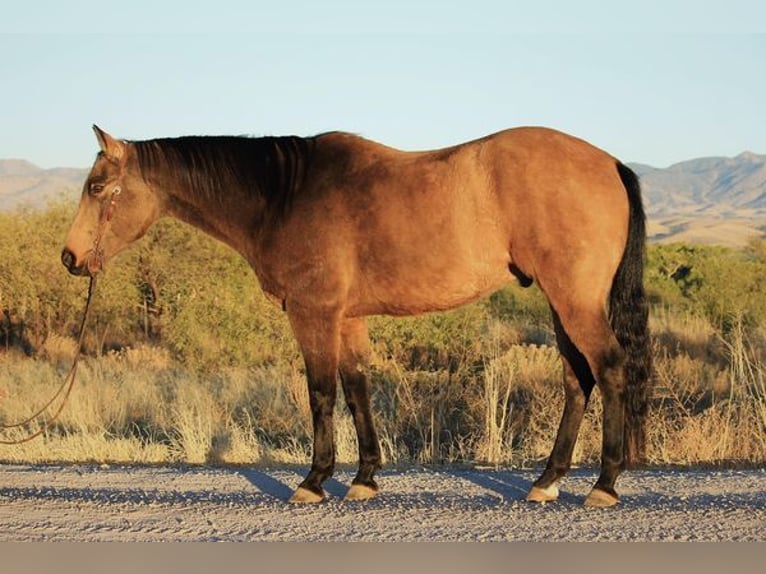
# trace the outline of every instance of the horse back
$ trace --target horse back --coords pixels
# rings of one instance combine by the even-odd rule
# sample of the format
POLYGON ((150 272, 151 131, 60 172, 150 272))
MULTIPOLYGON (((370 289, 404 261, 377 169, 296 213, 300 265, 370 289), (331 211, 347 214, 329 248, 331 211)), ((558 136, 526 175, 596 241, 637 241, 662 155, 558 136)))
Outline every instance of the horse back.
POLYGON ((519 275, 535 279, 550 253, 569 243, 583 243, 593 232, 619 234, 625 232, 608 220, 616 213, 627 218, 627 203, 615 169, 615 160, 591 145, 561 133, 539 127, 509 130, 445 149, 422 152, 404 152, 344 133, 328 134, 317 139, 317 154, 304 194, 297 200, 291 215, 279 228, 274 265, 284 267, 276 283, 299 285, 314 295, 326 291, 328 304, 343 305, 348 314, 408 314, 452 308, 492 292, 515 278, 510 269, 519 270, 519 275), (608 205, 602 217, 593 214, 608 205))

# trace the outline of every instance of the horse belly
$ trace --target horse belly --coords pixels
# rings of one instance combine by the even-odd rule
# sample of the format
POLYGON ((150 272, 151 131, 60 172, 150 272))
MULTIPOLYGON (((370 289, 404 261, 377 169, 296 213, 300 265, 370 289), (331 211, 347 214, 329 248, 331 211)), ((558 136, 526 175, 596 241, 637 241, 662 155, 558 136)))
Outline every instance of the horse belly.
POLYGON ((356 297, 352 297, 352 311, 363 314, 411 315, 427 312, 448 310, 472 302, 497 290, 510 282, 513 278, 508 269, 509 259, 508 254, 501 251, 491 254, 486 252, 476 257, 461 256, 429 258, 425 251, 420 261, 393 268, 388 274, 372 273, 360 282, 356 297))

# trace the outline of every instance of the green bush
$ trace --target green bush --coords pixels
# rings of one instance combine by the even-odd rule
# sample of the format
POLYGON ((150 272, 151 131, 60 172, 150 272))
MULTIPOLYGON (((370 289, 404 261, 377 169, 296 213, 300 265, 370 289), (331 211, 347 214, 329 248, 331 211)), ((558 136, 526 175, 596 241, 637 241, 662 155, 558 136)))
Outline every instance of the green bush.
POLYGON ((712 324, 725 329, 736 319, 742 319, 750 326, 762 324, 766 315, 766 259, 763 255, 765 249, 763 240, 754 240, 746 250, 738 251, 718 246, 662 245, 650 245, 646 278, 647 291, 654 304, 702 314, 710 320, 712 324))

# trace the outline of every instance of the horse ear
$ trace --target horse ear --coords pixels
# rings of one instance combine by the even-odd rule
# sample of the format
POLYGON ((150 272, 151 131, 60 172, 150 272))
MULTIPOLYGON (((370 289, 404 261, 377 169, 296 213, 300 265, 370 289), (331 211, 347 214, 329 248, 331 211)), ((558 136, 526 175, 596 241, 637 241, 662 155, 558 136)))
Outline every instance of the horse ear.
POLYGON ((126 143, 113 137, 99 128, 98 126, 94 124, 93 129, 102 152, 109 157, 120 160, 123 157, 126 143))

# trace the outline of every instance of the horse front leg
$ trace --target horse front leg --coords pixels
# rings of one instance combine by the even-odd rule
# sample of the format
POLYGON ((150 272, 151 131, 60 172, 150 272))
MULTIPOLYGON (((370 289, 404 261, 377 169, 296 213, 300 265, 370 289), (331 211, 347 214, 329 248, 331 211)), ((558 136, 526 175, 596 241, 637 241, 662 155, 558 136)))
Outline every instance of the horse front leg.
POLYGON ((370 345, 365 319, 345 319, 341 331, 340 374, 346 403, 352 416, 356 431, 359 455, 359 465, 358 472, 345 498, 349 500, 364 500, 374 497, 378 491, 378 486, 374 479, 374 473, 381 467, 381 457, 379 443, 372 417, 368 382, 364 372, 369 363, 370 345))
POLYGON ((340 341, 339 319, 334 313, 310 312, 288 307, 288 315, 295 335, 304 357, 313 427, 313 448, 312 465, 309 473, 296 490, 289 502, 298 503, 315 503, 324 500, 323 482, 334 473, 335 454, 333 416, 336 396, 340 341))

